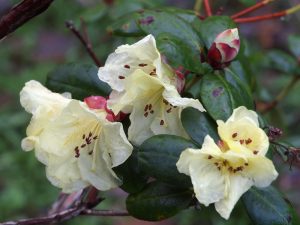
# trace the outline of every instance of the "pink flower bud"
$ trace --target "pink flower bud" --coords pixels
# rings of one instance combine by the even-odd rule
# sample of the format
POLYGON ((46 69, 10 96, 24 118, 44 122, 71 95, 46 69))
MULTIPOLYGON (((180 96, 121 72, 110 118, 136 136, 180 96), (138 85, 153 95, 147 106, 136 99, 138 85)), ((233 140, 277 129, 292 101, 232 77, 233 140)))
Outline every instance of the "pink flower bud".
POLYGON ((112 111, 107 108, 107 99, 101 96, 92 96, 85 98, 84 101, 88 106, 91 109, 102 109, 106 111, 107 113, 106 119, 112 122, 117 121, 116 117, 112 111))
POLYGON ((207 59, 208 63, 213 67, 216 69, 220 69, 225 67, 235 58, 238 53, 240 46, 240 42, 237 28, 233 29, 229 29, 224 31, 217 36, 213 43, 208 52, 207 59))

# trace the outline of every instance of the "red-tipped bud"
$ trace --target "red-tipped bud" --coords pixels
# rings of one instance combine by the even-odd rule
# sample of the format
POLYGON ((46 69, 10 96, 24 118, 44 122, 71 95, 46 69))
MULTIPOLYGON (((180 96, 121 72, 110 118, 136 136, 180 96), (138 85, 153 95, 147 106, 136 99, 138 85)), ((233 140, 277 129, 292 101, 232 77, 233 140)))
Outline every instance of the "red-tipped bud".
POLYGON ((213 43, 208 52, 207 60, 210 65, 214 68, 217 69, 221 69, 225 67, 235 58, 238 53, 240 46, 240 42, 237 28, 233 29, 229 29, 224 31, 217 36, 213 43))
POLYGON ((107 108, 107 99, 101 96, 91 96, 86 98, 85 97, 84 101, 90 109, 102 109, 106 111, 107 113, 106 119, 109 121, 113 122, 116 121, 116 117, 113 113, 112 111, 107 108))

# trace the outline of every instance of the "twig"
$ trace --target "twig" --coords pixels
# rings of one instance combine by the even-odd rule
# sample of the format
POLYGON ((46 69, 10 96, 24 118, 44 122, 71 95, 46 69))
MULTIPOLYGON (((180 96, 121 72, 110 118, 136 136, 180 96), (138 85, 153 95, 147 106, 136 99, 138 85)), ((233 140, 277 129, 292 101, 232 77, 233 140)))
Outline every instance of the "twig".
POLYGON ((85 39, 79 31, 74 25, 73 21, 66 21, 65 23, 67 28, 71 30, 76 37, 78 38, 85 48, 90 56, 98 67, 102 66, 100 61, 97 57, 92 48, 92 46, 89 40, 85 39))
POLYGON ((0 224, 1 225, 38 225, 55 224, 72 219, 73 218, 80 215, 89 216, 99 216, 103 217, 112 216, 129 216, 129 213, 126 211, 122 211, 102 210, 98 210, 86 209, 86 206, 78 206, 80 207, 76 207, 53 214, 48 216, 42 217, 32 218, 28 219, 24 219, 16 221, 12 221, 1 223, 0 224))
POLYGON ((195 12, 200 13, 203 1, 204 0, 197 0, 195 1, 194 10, 195 12))
POLYGON ((207 16, 212 16, 212 13, 210 5, 209 0, 204 0, 204 4, 207 16))
POLYGON ((294 76, 293 78, 286 87, 285 86, 282 90, 273 101, 269 103, 262 109, 261 113, 263 114, 268 112, 277 106, 280 101, 288 95, 288 94, 297 82, 298 81, 300 80, 300 76, 294 76))
POLYGON ((232 19, 235 19, 243 15, 245 15, 256 10, 257 9, 258 9, 270 3, 271 2, 275 1, 276 0, 264 0, 260 2, 259 2, 254 5, 239 12, 231 16, 232 19))
POLYGON ((81 215, 96 216, 130 216, 128 212, 126 211, 121 211, 105 210, 97 210, 88 209, 84 210, 81 214, 81 215))
POLYGON ((254 22, 265 20, 272 19, 289 15, 290 14, 292 14, 300 10, 300 4, 297 5, 289 9, 274 13, 260 16, 249 17, 245 18, 239 18, 233 20, 237 23, 241 23, 254 22))
POLYGON ((11 8, 8 12, 8 13, 3 16, 0 21, 0 40, 17 29, 19 27, 34 17, 40 14, 46 10, 51 4, 54 0, 23 0, 23 1, 16 5, 11 8))

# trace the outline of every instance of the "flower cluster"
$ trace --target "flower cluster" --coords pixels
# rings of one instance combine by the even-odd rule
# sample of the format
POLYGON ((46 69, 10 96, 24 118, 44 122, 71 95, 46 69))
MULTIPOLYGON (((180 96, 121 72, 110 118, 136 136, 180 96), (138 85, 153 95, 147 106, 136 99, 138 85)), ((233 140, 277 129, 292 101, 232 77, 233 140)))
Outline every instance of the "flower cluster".
MULTIPOLYGON (((187 107, 192 107, 202 112, 206 111, 199 100, 180 96, 185 79, 163 61, 151 34, 136 43, 120 46, 108 58, 104 66, 99 69, 98 73, 99 79, 110 85, 112 91, 108 99, 100 96, 90 96, 81 101, 69 98, 64 95, 52 92, 36 81, 28 81, 20 94, 21 104, 25 110, 33 115, 27 130, 27 137, 22 140, 22 148, 27 151, 35 149, 36 156, 46 167, 46 174, 52 184, 61 188, 65 192, 72 192, 91 185, 100 190, 107 190, 118 186, 122 183, 115 173, 112 168, 124 163, 134 150, 131 144, 139 146, 147 139, 157 134, 170 134, 189 138, 181 123, 181 111, 187 107), (127 138, 120 121, 119 114, 130 114, 130 124, 127 138)), ((210 136, 206 136, 201 149, 184 149, 177 163, 178 171, 191 176, 196 198, 204 205, 215 203, 216 209, 222 217, 228 218, 237 200, 253 185, 260 187, 266 187, 277 177, 277 173, 271 161, 265 157, 269 144, 269 140, 263 130, 259 128, 257 114, 243 107, 238 107, 226 122, 217 121, 220 140, 217 144, 210 136)), ((230 62, 236 56, 239 46, 237 29, 225 31, 218 36, 208 53, 208 62, 217 67, 230 62)))

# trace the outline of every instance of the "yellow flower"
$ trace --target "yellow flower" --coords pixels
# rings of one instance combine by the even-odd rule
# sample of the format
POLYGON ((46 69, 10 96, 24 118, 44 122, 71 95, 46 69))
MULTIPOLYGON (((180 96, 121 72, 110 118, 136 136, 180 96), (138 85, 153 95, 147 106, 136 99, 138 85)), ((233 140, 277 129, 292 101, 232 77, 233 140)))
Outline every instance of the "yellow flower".
POLYGON ((222 121, 217 121, 219 134, 222 140, 217 145, 211 137, 207 135, 201 149, 187 149, 183 151, 176 165, 179 171, 191 177, 192 182, 196 196, 199 202, 207 206, 213 202, 217 211, 223 218, 228 219, 234 206, 239 199, 251 186, 264 187, 268 186, 278 175, 271 160, 265 157, 269 144, 268 138, 262 129, 259 128, 258 121, 256 113, 243 107, 240 107, 234 110, 233 114, 225 123, 222 121))
POLYGON ((106 119, 108 113, 103 109, 90 109, 86 103, 76 100, 67 98, 59 94, 51 92, 39 83, 35 81, 28 81, 20 94, 20 101, 25 110, 33 115, 30 123, 27 129, 27 137, 22 140, 22 148, 27 151, 34 149, 37 158, 46 165, 46 171, 47 177, 53 185, 62 188, 63 192, 71 192, 79 190, 91 184, 99 190, 107 190, 118 186, 121 182, 111 168, 121 164, 129 157, 132 151, 132 147, 126 138, 121 122, 111 122, 106 119))
POLYGON ((181 111, 187 107, 193 107, 201 111, 205 111, 202 105, 198 100, 187 98, 182 98, 176 88, 182 82, 168 65, 164 63, 157 49, 155 39, 151 34, 146 37, 133 45, 125 45, 118 47, 116 51, 109 56, 104 67, 100 68, 98 74, 100 79, 111 86, 113 90, 108 101, 108 106, 116 115, 121 111, 125 113, 131 113, 130 117, 131 123, 128 133, 129 140, 138 145, 151 136, 159 134, 172 134, 187 137, 180 120, 181 111))

